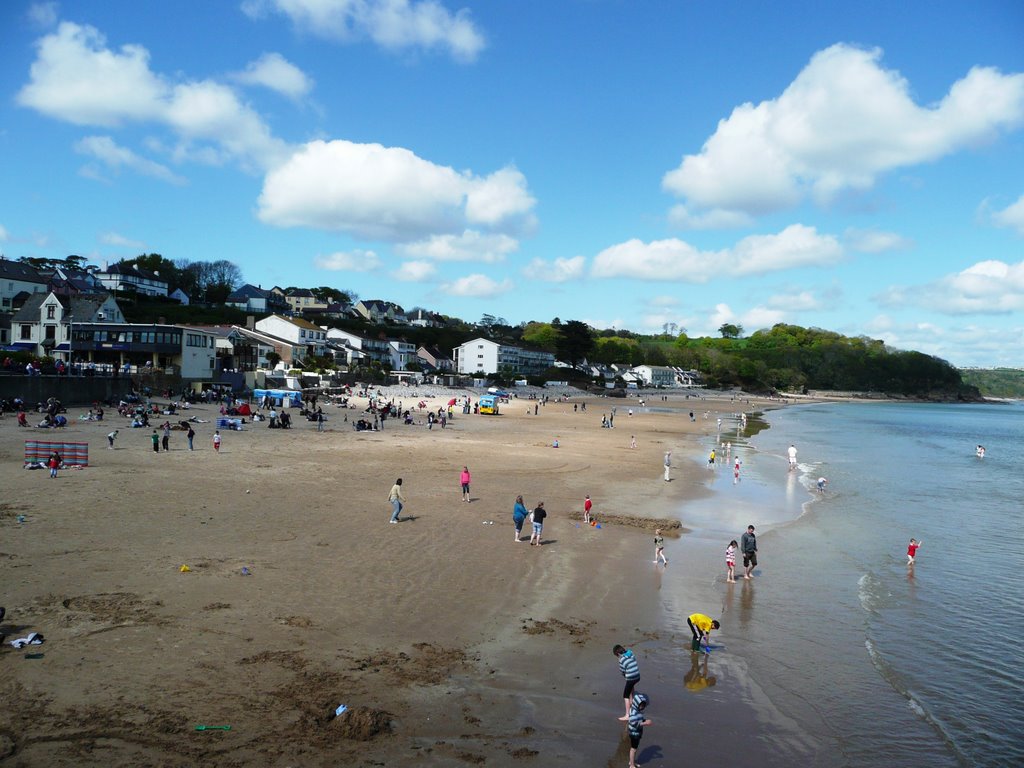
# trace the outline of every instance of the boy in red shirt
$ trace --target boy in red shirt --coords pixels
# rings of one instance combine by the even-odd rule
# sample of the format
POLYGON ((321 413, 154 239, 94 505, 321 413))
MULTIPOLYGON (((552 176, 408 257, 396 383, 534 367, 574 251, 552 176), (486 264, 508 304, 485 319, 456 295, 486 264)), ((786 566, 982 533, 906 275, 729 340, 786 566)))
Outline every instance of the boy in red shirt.
POLYGON ((907 551, 908 562, 907 565, 912 567, 915 563, 916 552, 923 542, 924 541, 919 542, 912 538, 911 539, 907 551))

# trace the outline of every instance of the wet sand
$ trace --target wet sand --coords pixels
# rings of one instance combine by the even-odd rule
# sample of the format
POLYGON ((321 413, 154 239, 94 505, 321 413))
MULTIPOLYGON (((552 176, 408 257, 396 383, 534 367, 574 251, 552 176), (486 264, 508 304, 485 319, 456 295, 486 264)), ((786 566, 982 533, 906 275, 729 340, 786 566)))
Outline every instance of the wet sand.
MULTIPOLYGON (((149 430, 132 430, 116 415, 101 423, 79 422, 74 407, 62 440, 90 442, 90 467, 49 480, 47 472, 22 470, 23 440, 52 438, 50 431, 19 429, 11 416, 0 421, 0 572, 8 615, 1 630, 14 638, 35 630, 47 636, 38 660, 6 645, 0 653, 5 708, 0 715, 0 759, 11 765, 196 765, 241 766, 622 764, 621 677, 609 649, 615 642, 673 641, 659 636, 663 609, 652 571, 651 529, 661 520, 678 521, 685 501, 707 493, 699 441, 715 433, 717 414, 764 409, 766 402, 738 403, 726 397, 695 400, 672 394, 668 403, 648 399, 658 412, 641 413, 635 400, 587 399, 587 412, 573 412, 573 403, 549 403, 534 417, 532 401, 513 400, 498 417, 457 414, 446 430, 387 422, 385 432, 355 433, 346 422, 362 412, 329 407, 326 432, 299 420, 289 432, 253 425, 242 432, 224 432, 221 454, 212 451, 215 410, 197 406, 196 451, 175 431, 169 453, 152 453, 149 430), (519 492, 530 508, 542 500, 549 512, 541 548, 514 542, 510 509, 519 492), (389 525, 388 490, 402 476, 407 503, 400 525, 389 525), (459 472, 465 463, 473 473, 471 503, 460 502, 459 472), (578 520, 588 492, 601 530, 578 520), (662 456, 673 449, 673 482, 663 482, 662 456), (615 429, 600 429, 601 415, 616 407, 615 429), (119 427, 116 450, 107 450, 105 434, 119 427), (231 730, 194 730, 197 725, 231 725, 231 730), (340 703, 351 711, 331 719, 340 703)), ((652 764, 679 765, 683 755, 646 754, 652 764)), ((651 727, 643 744, 658 745, 659 731, 651 727)), ((434 408, 450 396, 437 390, 434 408)))

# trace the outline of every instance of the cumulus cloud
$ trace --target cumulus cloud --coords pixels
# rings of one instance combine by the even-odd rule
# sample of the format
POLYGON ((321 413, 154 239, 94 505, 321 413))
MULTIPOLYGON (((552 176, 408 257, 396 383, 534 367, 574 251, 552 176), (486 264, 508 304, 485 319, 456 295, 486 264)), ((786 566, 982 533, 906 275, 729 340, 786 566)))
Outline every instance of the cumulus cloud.
POLYGON ((438 0, 244 0, 241 7, 250 18, 259 19, 273 13, 285 14, 294 25, 305 33, 340 42, 350 42, 367 37, 385 49, 398 51, 408 49, 445 50, 458 61, 474 61, 486 44, 484 37, 473 22, 466 8, 451 14, 438 0))
POLYGON ((380 260, 375 251, 356 249, 348 252, 337 252, 325 255, 319 255, 314 258, 314 266, 319 269, 331 271, 343 271, 368 272, 377 269, 380 265, 380 260))
POLYGON ((941 357, 958 366, 973 366, 988 367, 999 366, 1016 367, 1020 366, 1019 351, 1024 345, 1024 326, 1001 324, 997 326, 981 325, 958 322, 948 327, 932 323, 915 321, 898 322, 886 314, 873 317, 864 328, 872 337, 882 339, 886 345, 896 349, 913 350, 941 357))
POLYGON ((997 211, 993 213, 992 218, 993 222, 998 226, 1011 228, 1016 230, 1018 234, 1024 235, 1024 194, 1017 201, 1001 211, 997 211))
POLYGON ((512 289, 513 283, 507 278, 500 283, 483 274, 473 274, 458 279, 452 282, 442 284, 440 287, 443 292, 451 296, 481 298, 492 298, 507 292, 512 289))
POLYGON ((727 229, 739 228, 751 225, 754 221, 753 217, 743 212, 718 209, 695 213, 690 211, 685 205, 679 204, 671 208, 668 215, 668 221, 670 225, 679 229, 692 230, 727 229))
POLYGON ((55 25, 58 19, 58 7, 56 2, 35 2, 30 5, 27 11, 27 17, 30 23, 38 27, 45 28, 49 28, 55 25))
POLYGON ((145 243, 142 241, 134 240, 126 237, 115 232, 108 232, 100 235, 99 240, 102 244, 118 247, 122 247, 140 250, 145 248, 145 243))
POLYGON ((794 292, 776 294, 768 298, 766 303, 768 309, 786 311, 805 311, 823 309, 823 303, 811 291, 798 291, 794 292))
MULTIPOLYGON (((512 182, 506 168, 484 178, 435 164, 403 148, 336 140, 308 142, 285 162, 267 174, 258 205, 258 217, 265 223, 281 227, 300 226, 347 232, 366 238, 410 242, 427 239, 434 235, 460 232, 465 240, 467 227, 481 224, 517 227, 523 214, 534 202, 525 203, 519 181, 512 182), (512 200, 502 203, 495 190, 509 190, 512 200)), ((454 247, 459 242, 455 239, 447 242, 454 247)), ((522 177, 512 168, 514 177, 522 177)))
POLYGON ((149 123, 163 126, 176 134, 181 155, 197 159, 236 159, 244 165, 262 168, 271 167, 287 153, 287 146, 273 136, 258 114, 242 102, 230 87, 210 80, 176 83, 150 70, 148 50, 138 45, 125 45, 116 51, 107 47, 104 36, 93 27, 63 21, 54 33, 45 36, 36 42, 37 56, 31 67, 29 81, 15 96, 18 103, 53 118, 84 126, 118 127, 130 123, 149 123))
POLYGON ((626 277, 649 280, 703 283, 721 274, 723 265, 729 274, 735 276, 758 274, 806 266, 824 266, 836 263, 843 257, 842 247, 833 235, 819 235, 816 228, 795 224, 774 235, 755 235, 744 238, 731 248, 720 251, 702 251, 679 239, 670 239, 646 243, 635 239, 606 248, 594 258, 590 275, 603 278, 626 277))
POLYGON ((867 229, 859 229, 851 228, 846 230, 843 237, 845 245, 851 250, 866 253, 881 253, 891 251, 906 250, 913 246, 912 241, 896 233, 867 229))
POLYGON ((767 328, 785 320, 785 314, 782 310, 761 306, 756 306, 744 312, 736 312, 727 303, 718 303, 706 316, 707 328, 695 331, 693 335, 702 335, 717 336, 719 327, 724 324, 734 324, 742 326, 744 330, 744 335, 749 335, 758 329, 767 328))
POLYGON ((460 234, 433 235, 422 240, 398 245, 395 250, 404 256, 442 261, 473 261, 490 263, 502 261, 507 255, 516 251, 519 245, 518 240, 505 234, 497 233, 482 233, 476 230, 466 230, 460 234))
POLYGON ((395 278, 404 282, 422 282, 430 280, 434 278, 438 269, 435 264, 431 262, 423 260, 412 260, 403 263, 392 273, 395 278))
MULTIPOLYGON (((75 152, 89 156, 101 162, 106 168, 115 173, 119 173, 123 169, 130 170, 142 175, 178 185, 186 183, 184 178, 176 174, 164 165, 140 156, 131 150, 120 146, 110 136, 88 136, 75 143, 75 152)), ((83 175, 91 178, 104 179, 98 168, 88 165, 83 171, 83 175)))
POLYGON ((841 43, 819 52, 778 98, 735 108, 697 154, 685 155, 680 166, 664 175, 663 187, 697 210, 740 212, 753 215, 789 208, 809 196, 826 203, 842 191, 870 189, 878 176, 893 169, 932 161, 991 138, 1024 122, 1024 74, 1004 75, 994 68, 974 67, 935 105, 920 106, 913 101, 910 84, 895 71, 880 67, 881 49, 862 50, 841 43))
POLYGON ((976 314, 1006 314, 1024 310, 1024 261, 1011 264, 996 260, 985 260, 977 263, 959 272, 921 286, 903 287, 891 287, 874 298, 879 304, 886 307, 902 307, 913 306, 925 308, 943 314, 957 315, 976 314))
POLYGON ((584 274, 585 260, 583 256, 570 257, 572 258, 559 257, 550 262, 536 257, 522 270, 522 274, 532 280, 560 283, 579 278, 584 274))
POLYGON ((313 82, 303 71, 276 52, 265 53, 258 59, 249 63, 244 71, 231 75, 234 80, 245 85, 262 86, 296 100, 303 98, 312 90, 313 82))

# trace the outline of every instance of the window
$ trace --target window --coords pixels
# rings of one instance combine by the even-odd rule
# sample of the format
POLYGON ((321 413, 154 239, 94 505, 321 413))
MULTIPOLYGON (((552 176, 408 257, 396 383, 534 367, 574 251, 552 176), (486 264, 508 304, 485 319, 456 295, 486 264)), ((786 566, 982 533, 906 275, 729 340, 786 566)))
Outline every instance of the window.
POLYGON ((45 338, 51 340, 56 340, 56 326, 52 325, 46 325, 45 328, 45 338))
POLYGON ((32 326, 29 324, 22 324, 20 327, 20 336, 21 340, 30 340, 31 336, 32 326))
POLYGON ((46 310, 47 308, 47 319, 55 319, 55 311, 56 309, 54 305, 47 305, 46 310))

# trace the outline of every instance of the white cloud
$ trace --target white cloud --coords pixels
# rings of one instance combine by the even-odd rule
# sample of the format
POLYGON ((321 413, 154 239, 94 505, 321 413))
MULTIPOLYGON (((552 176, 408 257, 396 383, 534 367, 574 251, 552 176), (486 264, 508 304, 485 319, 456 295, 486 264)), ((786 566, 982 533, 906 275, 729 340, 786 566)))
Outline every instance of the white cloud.
POLYGON ((326 255, 319 255, 314 258, 314 265, 317 269, 333 271, 343 271, 368 272, 377 269, 380 265, 380 260, 375 251, 356 249, 349 252, 337 252, 326 255))
POLYGON ((1024 326, 1014 326, 1001 323, 993 326, 982 326, 957 322, 949 327, 917 321, 901 323, 884 314, 871 319, 864 328, 875 338, 882 339, 886 345, 894 349, 913 350, 943 358, 955 365, 989 367, 997 366, 1020 367, 1019 349, 1024 348, 1024 326))
POLYGON ((9 240, 9 233, 3 225, 0 225, 0 242, 5 242, 9 240))
POLYGON ((997 211, 992 214, 992 220, 998 226, 1011 228, 1016 230, 1018 234, 1024 235, 1024 194, 1017 201, 1001 211, 997 211))
POLYGON ((824 203, 842 191, 870 189, 879 175, 891 170, 934 160, 989 139, 1024 122, 1024 74, 1004 75, 992 68, 973 67, 937 104, 921 107, 913 101, 909 84, 897 72, 879 67, 880 49, 865 51, 840 43, 815 54, 807 66, 778 98, 735 108, 697 154, 685 156, 680 166, 664 175, 663 187, 698 209, 737 211, 755 215, 793 206, 809 195, 824 203))
POLYGON ((775 294, 767 299, 766 305, 769 309, 787 311, 805 311, 822 309, 825 305, 811 291, 795 291, 794 292, 775 294))
POLYGON ((888 307, 902 307, 913 306, 926 308, 939 313, 953 315, 976 314, 1005 314, 1024 310, 1024 261, 1012 264, 996 260, 980 261, 962 271, 921 286, 890 288, 874 298, 880 305, 888 307))
POLYGON ((505 234, 487 234, 474 230, 466 230, 460 234, 433 235, 425 239, 396 246, 396 252, 409 257, 433 259, 439 261, 472 261, 490 263, 502 261, 507 255, 516 251, 519 245, 518 240, 505 234))
POLYGON ((513 167, 505 167, 484 178, 472 178, 468 186, 466 204, 466 217, 471 222, 486 225, 496 225, 511 218, 523 216, 532 209, 536 201, 528 192, 525 176, 513 167))
POLYGON ((473 274, 458 279, 453 282, 445 283, 440 286, 442 291, 450 296, 481 298, 491 298, 507 292, 512 289, 513 283, 507 278, 500 283, 487 276, 480 274, 473 274))
MULTIPOLYGON (((75 143, 75 151, 81 154, 93 157, 114 173, 118 173, 124 168, 140 174, 178 185, 186 184, 186 180, 160 163, 141 157, 131 150, 120 146, 110 136, 88 136, 75 143)), ((88 167, 82 170, 84 176, 104 180, 102 173, 96 167, 88 167)))
POLYGON ((843 237, 846 246, 851 250, 866 253, 880 253, 899 250, 907 250, 913 246, 912 241, 896 233, 868 229, 864 230, 851 228, 846 230, 843 237))
POLYGON ((286 145, 273 137, 259 115, 242 103, 230 88, 210 80, 176 84, 150 70, 148 50, 138 45, 126 45, 115 51, 107 48, 105 38, 93 27, 63 21, 55 32, 37 40, 37 56, 30 69, 30 81, 17 93, 16 102, 53 118, 79 125, 115 127, 130 123, 150 123, 163 126, 176 133, 180 142, 179 156, 195 159, 238 159, 242 164, 263 168, 272 166, 286 154, 286 145), (197 142, 212 142, 215 148, 192 145, 197 142))
POLYGON ((670 225, 680 229, 693 230, 724 229, 731 229, 749 226, 754 222, 753 218, 747 214, 737 211, 731 211, 720 209, 715 209, 704 212, 692 213, 685 205, 677 204, 670 209, 668 216, 668 221, 670 225))
POLYGON ((253 19, 261 18, 271 12, 283 13, 302 31, 323 38, 344 42, 368 37, 383 48, 392 50, 415 49, 444 49, 459 61, 473 61, 486 44, 484 37, 472 22, 469 11, 464 8, 453 14, 436 0, 243 0, 242 10, 253 19))
POLYGON ((522 270, 522 274, 530 279, 558 283, 576 279, 584 274, 585 260, 583 256, 570 257, 572 258, 559 257, 550 262, 536 257, 522 270))
POLYGON ((51 28, 57 23, 58 17, 58 7, 56 2, 35 2, 30 5, 27 12, 27 17, 30 23, 37 27, 46 28, 51 28))
POLYGON ((145 243, 141 241, 131 239, 123 236, 115 232, 108 232, 100 235, 99 240, 102 244, 119 247, 132 248, 130 249, 141 250, 145 248, 145 243))
POLYGON ((258 59, 248 64, 245 70, 231 76, 234 80, 243 84, 262 86, 297 100, 307 95, 313 87, 313 82, 303 71, 276 52, 265 53, 258 59))
POLYGON ((483 178, 424 160, 407 149, 336 140, 308 142, 284 163, 267 174, 259 201, 259 219, 274 226, 302 226, 348 232, 367 238, 410 242, 425 239, 433 235, 465 232, 467 224, 477 223, 486 215, 488 224, 514 227, 520 222, 524 204, 519 183, 509 184, 508 168, 483 178), (511 190, 512 200, 503 205, 491 196, 495 189, 511 190), (487 204, 477 200, 472 212, 467 202, 484 188, 487 204))
POLYGON ((595 277, 632 277, 637 279, 702 283, 718 275, 731 276, 757 274, 805 266, 823 266, 837 263, 844 254, 836 238, 830 235, 819 235, 814 227, 794 224, 777 234, 747 236, 730 249, 712 252, 699 250, 688 243, 677 239, 654 241, 648 244, 636 239, 604 249, 594 259, 590 274, 595 277))
POLYGON ((726 324, 734 324, 742 326, 744 335, 748 336, 757 330, 771 327, 785 320, 785 313, 781 310, 760 306, 756 306, 744 312, 736 313, 727 303, 718 303, 710 312, 706 313, 706 327, 694 330, 690 335, 695 336, 718 336, 721 325, 726 324))
POLYGON ((397 270, 392 273, 396 279, 405 282, 422 282, 430 280, 434 278, 438 269, 435 264, 431 262, 422 260, 410 260, 402 263, 397 270))
POLYGON ((677 298, 672 296, 663 295, 661 296, 657 296, 651 299, 648 303, 650 306, 665 307, 665 308, 678 306, 680 302, 677 298))

